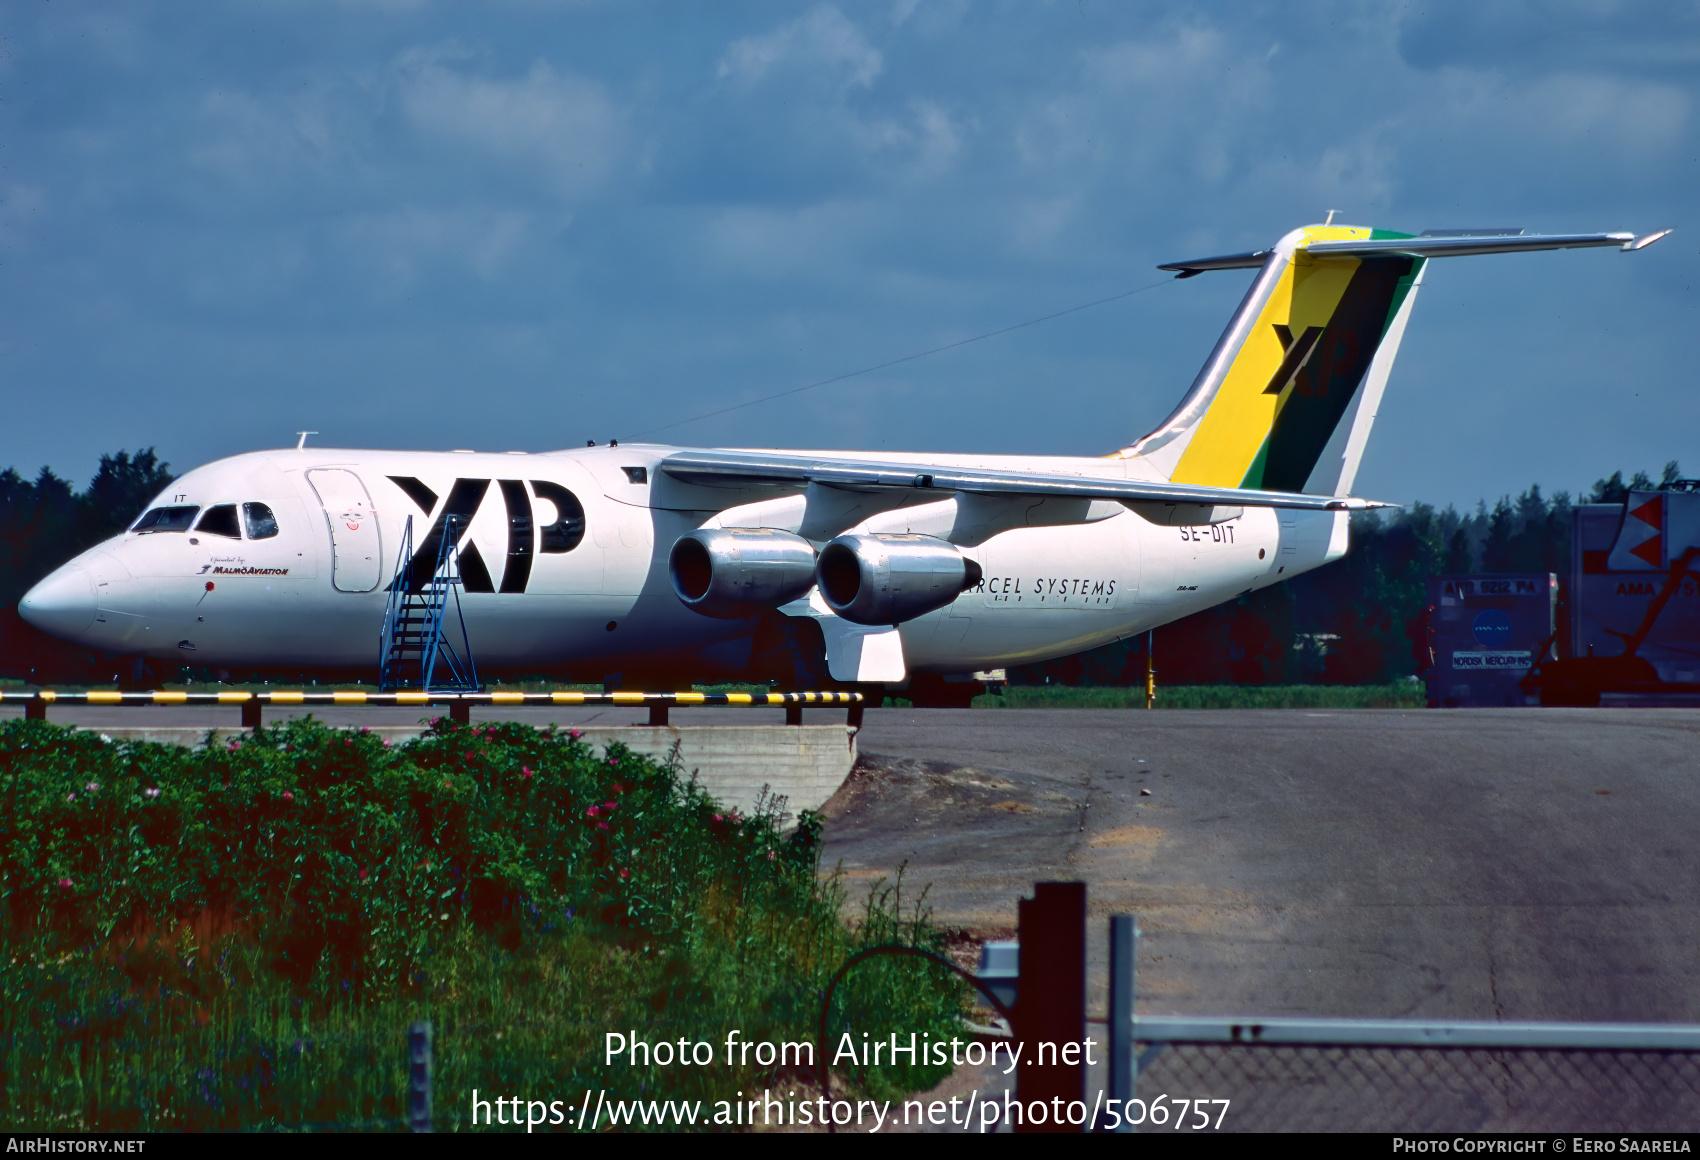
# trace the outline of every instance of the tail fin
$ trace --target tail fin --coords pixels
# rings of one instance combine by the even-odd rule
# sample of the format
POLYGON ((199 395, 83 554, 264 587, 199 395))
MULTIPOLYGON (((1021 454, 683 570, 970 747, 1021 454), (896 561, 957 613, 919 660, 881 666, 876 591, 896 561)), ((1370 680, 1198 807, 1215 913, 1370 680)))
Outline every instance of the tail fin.
POLYGON ((1392 240, 1410 236, 1358 227, 1314 226, 1291 232, 1270 251, 1183 265, 1181 277, 1206 270, 1259 265, 1262 270, 1182 404, 1158 429, 1122 454, 1148 458, 1175 482, 1338 495, 1350 489, 1421 278, 1425 258, 1404 254, 1317 257, 1307 252, 1310 242, 1392 240))
POLYGON ((1173 482, 1336 495, 1349 493, 1428 258, 1612 245, 1626 251, 1642 249, 1665 234, 1527 235, 1517 229, 1429 231, 1418 236, 1354 226, 1313 225, 1288 233, 1272 249, 1162 266, 1184 278, 1215 269, 1260 269, 1256 280, 1180 406, 1155 430, 1119 455, 1144 458, 1173 482))

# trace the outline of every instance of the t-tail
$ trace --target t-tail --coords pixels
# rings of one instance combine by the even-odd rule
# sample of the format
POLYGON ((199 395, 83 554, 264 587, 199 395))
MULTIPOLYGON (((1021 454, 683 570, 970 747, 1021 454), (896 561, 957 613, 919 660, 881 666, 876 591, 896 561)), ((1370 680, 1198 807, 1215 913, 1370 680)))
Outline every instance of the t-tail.
POLYGON ((1294 229, 1270 249, 1163 265, 1182 279, 1212 270, 1255 269, 1260 272, 1181 404, 1151 433, 1119 454, 1123 458, 1142 457, 1175 483, 1345 496, 1350 490, 1429 258, 1601 246, 1637 251, 1671 232, 1531 235, 1517 229, 1433 230, 1416 236, 1366 227, 1325 224, 1294 229))

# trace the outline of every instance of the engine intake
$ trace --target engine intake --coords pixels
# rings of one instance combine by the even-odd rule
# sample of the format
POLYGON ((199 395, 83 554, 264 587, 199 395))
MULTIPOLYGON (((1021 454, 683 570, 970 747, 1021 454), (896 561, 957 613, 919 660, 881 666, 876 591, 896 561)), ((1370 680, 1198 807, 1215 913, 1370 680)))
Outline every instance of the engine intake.
POLYGON ((680 601, 698 613, 717 618, 743 618, 790 602, 807 593, 814 583, 815 550, 807 540, 787 532, 765 529, 699 529, 680 538, 671 550, 668 567, 673 588, 680 601))
POLYGON ((982 582, 982 568, 947 541, 919 534, 863 533, 842 535, 829 543, 820 553, 815 579, 827 604, 843 619, 866 625, 896 625, 950 604, 961 592, 982 582))

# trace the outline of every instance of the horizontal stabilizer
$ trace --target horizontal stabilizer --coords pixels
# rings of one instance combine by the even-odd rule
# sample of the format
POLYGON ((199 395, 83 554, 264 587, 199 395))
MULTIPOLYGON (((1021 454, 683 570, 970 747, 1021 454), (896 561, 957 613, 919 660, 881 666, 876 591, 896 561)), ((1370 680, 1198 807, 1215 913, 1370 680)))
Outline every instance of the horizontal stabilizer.
MULTIPOLYGON (((1613 246, 1627 252, 1642 249, 1673 232, 1669 229, 1641 236, 1628 232, 1540 235, 1501 229, 1474 231, 1430 230, 1420 237, 1315 241, 1299 247, 1313 256, 1362 258, 1376 256, 1397 256, 1431 258, 1613 246)), ((1273 250, 1264 250, 1164 264, 1157 269, 1175 272, 1181 279, 1214 270, 1260 268, 1273 250)))
POLYGON ((768 486, 799 489, 811 483, 850 489, 910 488, 995 495, 1029 495, 1109 500, 1327 511, 1350 511, 1394 507, 1398 505, 1346 496, 1333 496, 1019 470, 966 468, 901 461, 741 451, 704 451, 671 454, 658 465, 661 471, 682 482, 719 487, 768 486))

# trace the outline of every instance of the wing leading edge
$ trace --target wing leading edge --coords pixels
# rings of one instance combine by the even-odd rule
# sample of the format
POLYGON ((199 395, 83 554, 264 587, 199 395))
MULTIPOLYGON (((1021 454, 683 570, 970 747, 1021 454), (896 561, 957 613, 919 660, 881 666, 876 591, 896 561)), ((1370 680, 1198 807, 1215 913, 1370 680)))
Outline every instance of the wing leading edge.
POLYGON ((821 458, 775 453, 720 451, 693 451, 669 455, 657 467, 680 482, 710 486, 731 487, 757 485, 800 487, 813 484, 852 489, 906 488, 994 495, 1022 495, 1219 506, 1243 506, 1324 511, 1354 511, 1398 506, 1359 498, 1218 487, 1054 473, 964 468, 864 459, 821 458))

